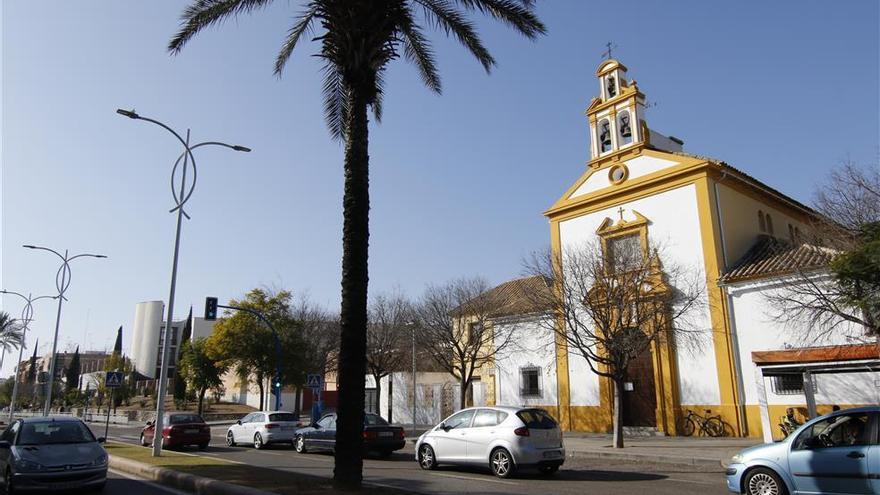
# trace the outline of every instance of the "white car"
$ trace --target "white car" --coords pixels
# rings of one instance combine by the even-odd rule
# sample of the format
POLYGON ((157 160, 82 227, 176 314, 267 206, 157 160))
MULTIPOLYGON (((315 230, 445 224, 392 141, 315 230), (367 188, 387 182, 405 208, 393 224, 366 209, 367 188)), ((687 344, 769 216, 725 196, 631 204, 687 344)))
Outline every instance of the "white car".
POLYGON ((226 442, 229 447, 240 443, 252 444, 255 449, 260 449, 270 444, 279 443, 287 443, 292 445, 295 438, 297 429, 302 426, 297 417, 293 413, 284 411, 271 411, 267 412, 252 412, 229 427, 226 436, 226 442))
POLYGON ((511 476, 518 468, 536 467, 542 474, 553 474, 564 463, 565 455, 561 429, 556 421, 543 409, 505 406, 487 406, 465 409, 454 414, 418 438, 416 445, 416 458, 421 468, 431 470, 442 464, 489 466, 495 476, 505 478, 511 476))

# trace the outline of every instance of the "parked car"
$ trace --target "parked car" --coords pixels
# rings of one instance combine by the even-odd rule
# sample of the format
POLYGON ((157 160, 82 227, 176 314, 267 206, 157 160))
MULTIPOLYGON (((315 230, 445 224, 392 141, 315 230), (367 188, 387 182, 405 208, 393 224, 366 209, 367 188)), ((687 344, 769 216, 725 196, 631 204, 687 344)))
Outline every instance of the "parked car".
POLYGON ((293 445, 297 430, 303 425, 293 413, 282 411, 271 411, 269 412, 255 412, 247 415, 229 427, 226 436, 226 442, 228 446, 233 446, 239 443, 245 443, 252 444, 255 449, 261 449, 267 445, 277 443, 288 443, 293 445))
MULTIPOLYGON (((402 449, 405 445, 405 436, 403 428, 399 426, 393 426, 380 416, 372 413, 366 413, 364 417, 364 451, 369 452, 376 452, 385 457, 390 456, 394 451, 402 449)), ((296 452, 303 453, 310 450, 333 450, 335 446, 336 426, 337 413, 330 413, 323 416, 316 422, 310 426, 298 430, 294 444, 296 452)))
POLYGON ((78 418, 63 416, 22 418, 13 422, 0 436, 0 466, 2 470, 5 493, 12 493, 27 490, 40 490, 51 492, 58 490, 74 490, 78 493, 89 490, 100 491, 105 486, 108 466, 108 456, 101 444, 105 438, 95 438, 89 428, 78 418))
POLYGON ((810 420, 798 428, 781 442, 760 445, 745 449, 733 457, 726 471, 728 489, 732 492, 752 495, 765 494, 775 495, 817 493, 852 494, 880 493, 880 446, 877 441, 880 424, 880 406, 842 410, 810 420))
MULTIPOLYGON (((189 445, 195 445, 202 450, 206 449, 210 442, 211 436, 210 428, 199 414, 187 412, 167 412, 163 416, 162 447, 167 448, 181 447, 189 445)), ((142 431, 140 437, 140 445, 145 446, 152 444, 155 433, 155 425, 154 421, 148 421, 142 431)))
POLYGON ((454 414, 418 438, 416 445, 416 460, 423 469, 434 469, 441 464, 488 466, 494 475, 504 478, 512 476, 518 468, 536 468, 543 474, 554 474, 564 462, 565 454, 561 430, 555 419, 542 409, 504 406, 493 406, 464 409, 454 414))

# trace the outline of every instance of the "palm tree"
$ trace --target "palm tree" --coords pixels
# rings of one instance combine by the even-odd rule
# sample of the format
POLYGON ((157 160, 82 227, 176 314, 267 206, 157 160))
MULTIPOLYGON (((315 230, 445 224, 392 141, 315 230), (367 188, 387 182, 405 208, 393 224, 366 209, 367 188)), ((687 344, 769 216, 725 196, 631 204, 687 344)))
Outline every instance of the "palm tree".
MULTIPOLYGON (((312 40, 320 42, 318 57, 324 61, 323 80, 324 112, 332 137, 345 141, 344 166, 342 291, 341 296, 341 341, 339 355, 339 396, 334 481, 341 488, 358 488, 362 477, 362 438, 364 399, 368 275, 369 202, 368 107, 378 121, 381 117, 384 74, 390 62, 401 55, 416 66, 424 83, 431 90, 439 94, 441 86, 432 48, 424 33, 424 25, 436 28, 460 41, 488 72, 496 62, 481 41, 468 15, 483 14, 508 25, 528 38, 533 39, 544 33, 545 28, 534 12, 533 0, 307 0, 289 31, 275 62, 275 73, 279 76, 301 38, 320 30, 312 40)), ((169 43, 169 52, 176 53, 201 30, 243 13, 249 13, 268 5, 272 0, 194 0, 182 13, 180 30, 169 43)))
POLYGON ((8 313, 0 310, 0 366, 2 366, 6 353, 19 348, 23 342, 23 333, 21 328, 16 319, 12 318, 8 313))

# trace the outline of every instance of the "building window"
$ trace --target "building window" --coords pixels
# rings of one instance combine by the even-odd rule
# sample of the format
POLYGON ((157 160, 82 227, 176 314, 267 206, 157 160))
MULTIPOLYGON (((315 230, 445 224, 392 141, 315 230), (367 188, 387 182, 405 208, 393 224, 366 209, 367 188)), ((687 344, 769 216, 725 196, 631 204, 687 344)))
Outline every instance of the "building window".
POLYGON ((767 233, 773 237, 774 233, 773 224, 771 216, 768 214, 766 215, 766 219, 767 233))
POLYGON ((483 322, 473 322, 468 324, 468 334, 469 342, 480 341, 483 339, 483 322))
MULTIPOLYGON (((771 377, 771 387, 774 394, 779 395, 799 395, 804 393, 804 385, 803 374, 798 373, 794 374, 790 374, 771 377)), ((815 393, 816 388, 814 383, 813 389, 815 393)))
POLYGON ((766 223, 763 211, 762 210, 758 210, 759 231, 763 233, 766 232, 766 223))
POLYGON ((643 256, 640 233, 631 234, 613 237, 606 240, 606 260, 612 271, 616 272, 620 271, 624 271, 637 268, 641 265, 643 256))
POLYGON ((529 366, 527 367, 520 368, 520 397, 541 397, 541 367, 529 366))

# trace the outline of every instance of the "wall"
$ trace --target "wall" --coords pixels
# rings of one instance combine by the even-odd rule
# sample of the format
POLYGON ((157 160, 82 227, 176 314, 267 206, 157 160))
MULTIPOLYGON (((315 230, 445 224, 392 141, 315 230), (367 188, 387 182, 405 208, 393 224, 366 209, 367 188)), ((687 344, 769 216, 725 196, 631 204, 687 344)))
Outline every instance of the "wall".
MULTIPOLYGON (((418 372, 416 376, 416 423, 421 426, 436 425, 449 414, 459 409, 459 387, 456 379, 450 374, 443 372, 418 372)), ((389 392, 389 381, 391 381, 390 399, 392 408, 391 419, 393 423, 406 425, 411 424, 413 419, 412 410, 412 372, 395 372, 381 379, 380 415, 388 420, 389 392)), ((374 388, 374 379, 369 374, 366 378, 368 388, 374 388)))
POLYGON ((558 406, 556 359, 554 343, 555 332, 548 326, 553 323, 546 317, 526 317, 517 319, 496 320, 493 325, 494 330, 501 335, 499 340, 504 341, 509 333, 514 333, 516 345, 495 354, 495 404, 500 405, 541 406, 558 406), (520 367, 536 366, 541 368, 541 397, 522 397, 520 393, 520 367))

